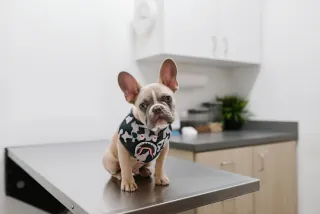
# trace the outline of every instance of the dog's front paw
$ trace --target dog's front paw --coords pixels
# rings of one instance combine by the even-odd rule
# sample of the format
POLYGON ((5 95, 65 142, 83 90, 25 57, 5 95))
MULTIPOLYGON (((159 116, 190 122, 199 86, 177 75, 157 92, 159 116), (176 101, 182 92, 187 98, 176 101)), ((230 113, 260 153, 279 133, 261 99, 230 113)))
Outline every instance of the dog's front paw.
POLYGON ((155 182, 157 185, 161 185, 164 186, 169 185, 169 180, 167 176, 163 175, 161 176, 155 176, 155 182))
POLYGON ((134 180, 130 180, 132 181, 122 181, 121 184, 121 190, 124 191, 128 192, 132 192, 138 189, 138 187, 134 180))

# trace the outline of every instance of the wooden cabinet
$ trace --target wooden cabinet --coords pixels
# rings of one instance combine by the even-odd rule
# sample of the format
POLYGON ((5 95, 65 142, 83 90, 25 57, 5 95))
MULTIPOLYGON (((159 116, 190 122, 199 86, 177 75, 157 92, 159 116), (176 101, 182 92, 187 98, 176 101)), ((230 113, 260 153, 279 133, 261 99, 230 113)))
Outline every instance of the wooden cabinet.
POLYGON ((194 160, 194 156, 195 154, 193 152, 181 150, 170 148, 169 151, 168 155, 171 156, 186 160, 188 160, 193 162, 194 160))
POLYGON ((254 146, 198 153, 173 149, 169 153, 169 155, 184 159, 193 161, 224 170, 260 179, 260 190, 255 193, 242 196, 221 202, 205 206, 189 212, 200 214, 272 214, 297 214, 297 186, 296 163, 296 141, 284 142, 254 146))
POLYGON ((260 63, 260 31, 261 9, 261 0, 177 0, 173 1, 167 0, 135 0, 136 7, 143 2, 153 2, 154 8, 155 20, 150 22, 152 26, 148 32, 142 35, 135 35, 135 52, 137 60, 161 60, 166 57, 172 57, 183 62, 192 62, 228 64, 236 64, 237 66, 260 63))
POLYGON ((260 180, 260 191, 255 193, 255 209, 257 214, 297 214, 297 186, 296 177, 297 179, 296 170, 296 142, 285 142, 283 143, 272 144, 253 147, 253 159, 254 177, 259 178, 260 180))
MULTIPOLYGON (((248 147, 244 148, 240 148, 224 150, 211 152, 199 153, 195 154, 195 161, 210 166, 223 170, 232 172, 252 177, 252 149, 248 147)), ((214 213, 217 214, 249 214, 253 213, 253 194, 246 195, 224 201, 222 202, 216 203, 199 208, 197 213, 206 214, 210 214, 214 213)))

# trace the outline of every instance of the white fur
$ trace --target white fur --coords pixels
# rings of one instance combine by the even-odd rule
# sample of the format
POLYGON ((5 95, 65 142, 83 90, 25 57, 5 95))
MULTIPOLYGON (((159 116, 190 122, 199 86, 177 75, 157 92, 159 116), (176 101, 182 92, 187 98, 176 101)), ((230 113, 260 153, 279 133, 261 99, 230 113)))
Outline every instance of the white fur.
POLYGON ((152 95, 154 103, 154 104, 158 103, 155 92, 152 90, 151 93, 152 91, 152 95))

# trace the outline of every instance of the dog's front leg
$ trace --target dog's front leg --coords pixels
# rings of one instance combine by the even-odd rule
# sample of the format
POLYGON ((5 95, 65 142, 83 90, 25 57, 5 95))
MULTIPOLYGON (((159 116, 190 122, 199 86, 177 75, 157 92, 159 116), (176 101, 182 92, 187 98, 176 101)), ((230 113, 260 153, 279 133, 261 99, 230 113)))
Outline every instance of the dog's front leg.
POLYGON ((164 165, 165 159, 169 150, 169 143, 167 143, 164 148, 161 152, 159 156, 156 161, 155 168, 155 183, 158 185, 169 185, 169 180, 167 176, 165 174, 164 169, 164 165))
POLYGON ((128 152, 120 142, 118 142, 118 150, 119 162, 121 170, 121 190, 129 192, 135 191, 138 188, 133 177, 132 172, 132 164, 131 160, 130 155, 128 152))

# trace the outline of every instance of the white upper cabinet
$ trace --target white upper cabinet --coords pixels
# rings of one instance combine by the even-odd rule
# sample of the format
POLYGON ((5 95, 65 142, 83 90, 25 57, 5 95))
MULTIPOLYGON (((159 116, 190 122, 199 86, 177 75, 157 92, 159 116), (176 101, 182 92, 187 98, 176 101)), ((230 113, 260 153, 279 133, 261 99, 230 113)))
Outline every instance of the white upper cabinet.
POLYGON ((219 42, 221 42, 221 47, 219 50, 219 56, 222 56, 224 59, 237 62, 260 64, 260 43, 261 7, 261 0, 219 0, 218 5, 218 32, 219 42))
POLYGON ((186 62, 229 65, 258 65, 260 62, 260 40, 261 0, 135 0, 135 18, 133 22, 135 31, 135 55, 137 60, 161 60, 167 57, 171 57, 182 62, 186 62))
POLYGON ((217 8, 216 0, 206 1, 208 0, 186 0, 182 1, 178 0, 165 1, 164 10, 164 26, 163 37, 164 53, 175 55, 180 55, 184 56, 206 58, 215 56, 215 49, 217 44, 214 37, 217 35, 217 18, 215 15, 217 8))

